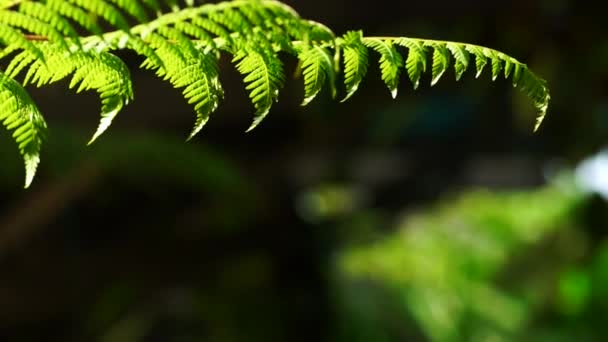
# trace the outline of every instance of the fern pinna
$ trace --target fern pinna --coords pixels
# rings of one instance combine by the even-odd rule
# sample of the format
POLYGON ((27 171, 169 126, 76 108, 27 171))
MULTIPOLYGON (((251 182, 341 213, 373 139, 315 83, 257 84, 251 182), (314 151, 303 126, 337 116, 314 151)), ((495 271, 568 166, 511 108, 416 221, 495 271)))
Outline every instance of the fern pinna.
POLYGON ((26 176, 25 187, 30 186, 39 162, 41 145, 45 138, 47 126, 42 115, 24 88, 28 83, 38 87, 71 77, 70 88, 76 88, 78 92, 91 89, 98 93, 102 103, 100 123, 90 142, 95 141, 109 126, 119 111, 134 98, 128 67, 111 52, 128 48, 145 58, 141 67, 152 71, 181 90, 186 100, 194 106, 196 120, 189 139, 199 132, 224 98, 224 91, 219 78, 218 61, 221 53, 231 55, 238 71, 242 74, 255 111, 252 129, 261 122, 270 110, 285 82, 285 71, 279 53, 291 54, 299 60, 304 82, 304 106, 311 101, 327 86, 335 97, 338 78, 344 80, 344 101, 354 94, 368 71, 370 50, 377 56, 382 78, 394 98, 397 93, 402 72, 406 73, 414 88, 418 87, 423 72, 430 72, 432 84, 436 84, 452 64, 458 80, 467 69, 475 68, 478 77, 487 66, 495 80, 502 74, 531 99, 538 112, 536 130, 545 116, 550 98, 546 83, 516 59, 495 50, 471 44, 401 37, 366 37, 358 30, 338 36, 322 24, 300 18, 293 9, 276 0, 234 0, 214 4, 194 5, 193 1, 161 0, 0 0, 0 56, 5 66, 0 72, 0 121, 11 132, 25 161, 26 176))

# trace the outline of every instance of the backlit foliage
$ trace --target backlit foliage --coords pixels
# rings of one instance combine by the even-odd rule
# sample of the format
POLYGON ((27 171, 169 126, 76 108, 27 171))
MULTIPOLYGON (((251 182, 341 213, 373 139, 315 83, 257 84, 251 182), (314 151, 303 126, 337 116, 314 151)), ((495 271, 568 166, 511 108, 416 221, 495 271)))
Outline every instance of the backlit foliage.
POLYGON ((102 103, 100 123, 91 140, 96 140, 110 125, 120 110, 134 98, 128 67, 112 52, 126 49, 134 51, 145 59, 140 68, 150 70, 182 91, 186 100, 195 107, 196 118, 190 139, 200 131, 224 98, 217 61, 222 53, 231 55, 236 68, 242 75, 255 111, 251 129, 255 128, 269 112, 286 80, 283 63, 279 57, 280 53, 292 55, 299 60, 304 82, 304 105, 308 104, 326 87, 337 97, 338 80, 344 80, 344 101, 354 95, 367 72, 371 59, 378 55, 382 78, 395 98, 402 71, 406 74, 415 88, 419 86, 423 73, 429 72, 434 86, 452 65, 458 80, 467 69, 475 69, 478 77, 487 66, 495 80, 502 75, 529 96, 538 112, 537 129, 545 115, 550 98, 546 83, 531 72, 526 65, 503 53, 487 48, 470 44, 400 37, 366 37, 359 31, 351 31, 339 37, 322 24, 300 18, 293 9, 276 0, 234 0, 214 4, 194 5, 192 1, 181 2, 174 0, 0 0, 0 56, 7 68, 0 69, 0 119, 18 144, 26 165, 26 187, 30 185, 35 173, 46 128, 43 117, 23 87, 30 84, 40 87, 71 76, 70 87, 80 91, 92 89, 98 93, 102 103))

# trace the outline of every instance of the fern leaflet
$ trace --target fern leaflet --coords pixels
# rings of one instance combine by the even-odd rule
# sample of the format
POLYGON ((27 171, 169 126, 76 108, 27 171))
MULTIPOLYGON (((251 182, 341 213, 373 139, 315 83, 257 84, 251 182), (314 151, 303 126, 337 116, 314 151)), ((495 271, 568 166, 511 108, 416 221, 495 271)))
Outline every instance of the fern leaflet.
POLYGON ((12 136, 18 145, 19 150, 24 159, 26 176, 25 179, 25 188, 29 187, 33 180, 40 160, 40 149, 46 133, 46 124, 40 112, 24 88, 15 81, 4 74, 0 72, 0 120, 7 130, 13 131, 12 136))
POLYGON ((253 122, 247 131, 254 129, 264 118, 269 112, 274 102, 278 100, 279 91, 284 82, 284 75, 281 61, 273 55, 255 51, 245 51, 234 56, 234 60, 237 64, 237 69, 241 74, 245 75, 244 82, 247 83, 246 89, 250 91, 250 97, 256 109, 255 118, 253 122))
POLYGON ((373 38, 368 38, 363 41, 365 45, 372 48, 381 55, 379 62, 381 71, 382 79, 389 89, 393 98, 397 98, 400 73, 403 66, 403 59, 401 55, 394 46, 391 40, 385 40, 373 38))
POLYGON ((450 61, 450 54, 448 48, 443 44, 431 44, 434 50, 432 58, 432 78, 431 85, 435 85, 437 83, 448 68, 450 61))
POLYGON ((346 91, 346 95, 342 102, 343 102, 350 98, 357 90, 361 82, 367 73, 368 63, 368 58, 367 49, 363 44, 362 39, 363 35, 362 32, 349 32, 343 37, 344 72, 346 91))
POLYGON ((335 72, 332 54, 326 48, 319 46, 306 46, 299 56, 302 66, 301 66, 304 79, 304 86, 305 96, 302 105, 304 106, 309 104, 318 94, 322 90, 325 83, 328 79, 333 97, 336 93, 335 84, 335 72))

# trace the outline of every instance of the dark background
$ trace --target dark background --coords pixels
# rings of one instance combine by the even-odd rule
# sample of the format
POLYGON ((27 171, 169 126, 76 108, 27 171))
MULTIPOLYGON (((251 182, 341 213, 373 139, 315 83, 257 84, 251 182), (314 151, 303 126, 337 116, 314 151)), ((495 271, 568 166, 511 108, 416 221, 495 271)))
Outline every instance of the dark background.
MULTIPOLYGON (((304 17, 324 23, 340 35, 350 29, 362 29, 366 35, 394 35, 470 42, 494 48, 516 57, 549 82, 553 99, 545 122, 538 134, 532 134, 534 111, 530 103, 504 79, 491 83, 489 73, 475 80, 471 71, 457 84, 451 71, 434 88, 425 85, 414 91, 403 76, 398 99, 393 100, 379 78, 374 54, 369 74, 356 95, 344 104, 332 100, 326 91, 308 107, 299 107, 303 94, 301 81, 290 78, 278 104, 255 131, 246 133, 253 111, 238 75, 226 56, 221 64, 226 100, 199 136, 189 143, 183 142, 194 120, 193 111, 170 85, 137 68, 139 58, 121 53, 131 68, 137 100, 120 113, 110 130, 90 148, 85 145, 97 122, 98 100, 93 93, 76 95, 61 84, 30 91, 48 120, 50 132, 39 173, 31 189, 21 190, 23 174, 17 150, 6 133, 0 134, 0 341, 302 341, 336 340, 335 288, 331 283, 333 257, 351 240, 365 240, 365 232, 346 229, 365 212, 375 219, 374 234, 390 233, 393 220, 404 211, 431 205, 446 195, 481 187, 494 190, 535 189, 546 183, 545 174, 555 166, 568 168, 602 148, 608 136, 608 102, 605 94, 608 77, 608 31, 601 6, 580 1, 377 1, 363 3, 310 0, 289 3, 304 17), (307 207, 307 194, 329 186, 345 190, 347 207, 319 213, 307 207)), ((577 220, 592 220, 584 228, 589 237, 600 240, 606 237, 603 202, 596 197, 587 204, 590 208, 577 220)), ((394 337, 395 341, 429 340, 410 322, 403 321, 409 337, 394 337)), ((287 59, 288 75, 293 74, 296 61, 287 59)))

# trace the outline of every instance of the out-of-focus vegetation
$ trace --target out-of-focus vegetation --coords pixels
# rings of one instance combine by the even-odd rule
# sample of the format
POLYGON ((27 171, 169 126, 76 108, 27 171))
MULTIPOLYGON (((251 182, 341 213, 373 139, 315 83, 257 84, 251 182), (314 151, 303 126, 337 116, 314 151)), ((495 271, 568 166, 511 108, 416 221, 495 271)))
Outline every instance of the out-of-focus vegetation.
POLYGON ((342 302, 341 311, 344 315, 343 336, 345 341, 357 340, 392 341, 407 340, 413 325, 426 339, 434 341, 599 341, 603 336, 601 319, 593 317, 607 308, 605 255, 608 251, 608 244, 602 242, 592 249, 580 221, 588 198, 574 188, 550 186, 534 191, 504 192, 472 191, 420 212, 408 213, 398 222, 396 231, 369 244, 351 247, 340 253, 337 268, 342 273, 337 279, 337 292, 342 302), (401 326, 396 322, 411 322, 401 326))

